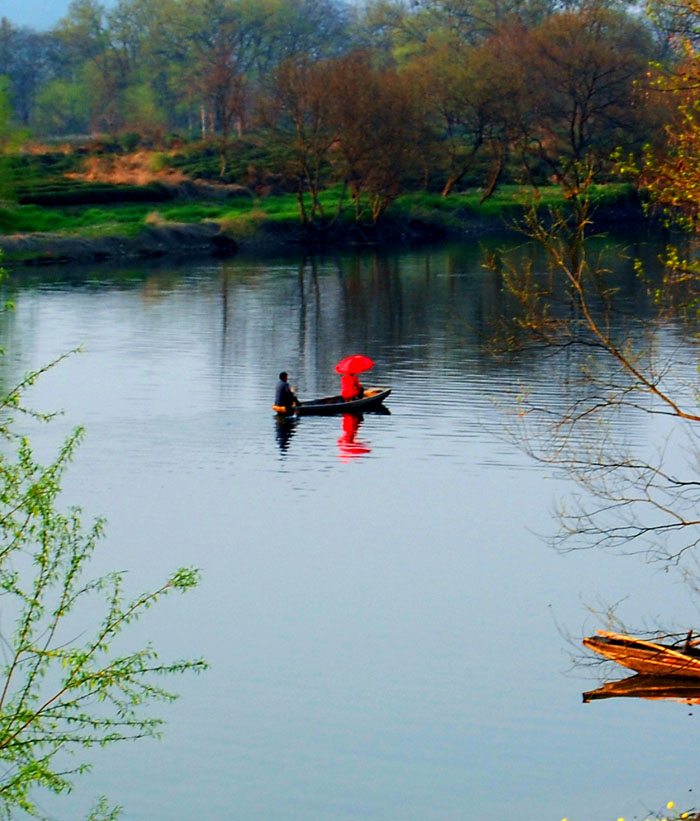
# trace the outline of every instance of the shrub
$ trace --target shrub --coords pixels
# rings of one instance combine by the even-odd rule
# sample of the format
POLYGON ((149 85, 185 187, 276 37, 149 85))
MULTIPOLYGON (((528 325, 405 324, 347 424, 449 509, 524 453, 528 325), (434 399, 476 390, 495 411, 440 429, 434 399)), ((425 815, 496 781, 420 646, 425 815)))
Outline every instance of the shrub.
POLYGON ((128 153, 133 152, 138 147, 141 142, 141 135, 135 132, 125 132, 119 136, 119 142, 123 150, 128 153))

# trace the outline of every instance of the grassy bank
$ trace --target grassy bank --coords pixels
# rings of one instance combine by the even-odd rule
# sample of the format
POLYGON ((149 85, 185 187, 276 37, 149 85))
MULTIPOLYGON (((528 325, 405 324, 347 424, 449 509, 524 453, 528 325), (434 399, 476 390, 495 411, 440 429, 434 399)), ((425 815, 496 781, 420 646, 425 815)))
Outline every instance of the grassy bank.
MULTIPOLYGON (((47 243, 58 238, 96 241, 103 238, 126 237, 133 241, 169 226, 217 223, 222 234, 242 245, 264 250, 266 245, 301 242, 309 239, 300 222, 298 201, 295 194, 260 197, 251 195, 231 197, 230 192, 222 188, 220 195, 209 187, 206 197, 197 196, 197 190, 172 188, 165 197, 162 186, 127 186, 126 197, 135 189, 141 190, 140 199, 147 200, 150 191, 157 201, 117 201, 119 196, 104 185, 98 190, 107 190, 106 202, 52 205, 43 203, 6 204, 0 208, 0 246, 5 246, 5 260, 11 263, 18 254, 5 240, 12 235, 46 235, 47 243)), ((532 202, 532 191, 518 186, 503 186, 488 200, 481 202, 481 192, 477 190, 454 194, 447 198, 424 192, 404 194, 395 201, 377 224, 355 223, 354 211, 347 201, 329 230, 315 230, 312 241, 333 243, 427 238, 468 234, 471 229, 482 231, 486 225, 500 231, 519 217, 524 207, 532 202)), ((606 185, 593 191, 601 214, 612 215, 634 210, 636 198, 629 185, 606 185)), ((540 188, 539 203, 544 207, 565 207, 566 203, 559 187, 540 188)), ((320 197, 325 212, 329 217, 337 214, 340 190, 331 188, 320 197)), ((27 250, 20 255, 26 262, 27 250)))

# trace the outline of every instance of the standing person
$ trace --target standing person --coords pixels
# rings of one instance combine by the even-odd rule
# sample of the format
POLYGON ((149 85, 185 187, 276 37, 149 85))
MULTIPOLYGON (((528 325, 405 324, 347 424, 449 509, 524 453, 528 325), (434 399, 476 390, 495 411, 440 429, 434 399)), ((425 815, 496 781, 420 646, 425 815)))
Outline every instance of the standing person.
POLYGON ((288 413, 296 406, 300 404, 288 382, 288 373, 283 371, 279 375, 279 380, 276 387, 275 396, 275 408, 284 408, 284 412, 288 413))
POLYGON ((346 373, 341 378, 341 396, 346 401, 362 398, 364 392, 364 388, 360 383, 357 375, 353 373, 346 373))

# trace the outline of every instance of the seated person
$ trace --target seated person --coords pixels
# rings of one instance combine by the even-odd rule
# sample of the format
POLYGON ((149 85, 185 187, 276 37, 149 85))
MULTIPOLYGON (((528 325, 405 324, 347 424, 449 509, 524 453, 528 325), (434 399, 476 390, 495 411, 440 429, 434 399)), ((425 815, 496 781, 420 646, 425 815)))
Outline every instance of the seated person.
POLYGON ((341 379, 341 396, 346 401, 362 398, 364 393, 364 389, 359 380, 356 374, 349 373, 343 375, 341 379))
POLYGON ((284 371, 279 374, 279 381, 277 384, 275 394, 275 407, 284 407, 288 413, 294 406, 300 404, 297 399, 288 382, 288 374, 284 371))

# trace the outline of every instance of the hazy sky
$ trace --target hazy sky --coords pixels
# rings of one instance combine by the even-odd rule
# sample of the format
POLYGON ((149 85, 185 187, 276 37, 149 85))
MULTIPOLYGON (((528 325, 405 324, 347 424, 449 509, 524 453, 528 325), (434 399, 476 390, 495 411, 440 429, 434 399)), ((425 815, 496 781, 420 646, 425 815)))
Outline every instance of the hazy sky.
MULTIPOLYGON (((37 30, 47 30, 57 23, 67 12, 70 0, 0 0, 0 17, 7 17, 14 26, 29 26, 37 30)), ((111 2, 103 0, 104 5, 109 6, 111 2)))

